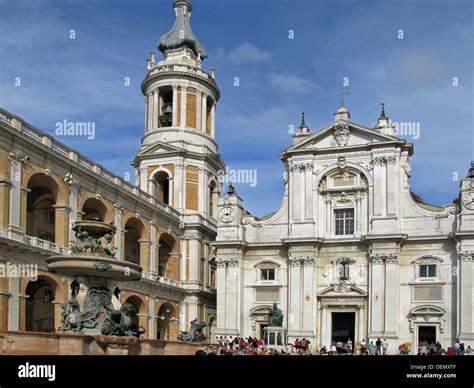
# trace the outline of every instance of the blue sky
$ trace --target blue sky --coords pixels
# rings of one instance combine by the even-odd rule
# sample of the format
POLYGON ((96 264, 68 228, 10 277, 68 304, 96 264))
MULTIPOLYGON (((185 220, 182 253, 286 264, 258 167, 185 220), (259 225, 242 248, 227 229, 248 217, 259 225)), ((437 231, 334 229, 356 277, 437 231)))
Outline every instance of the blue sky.
MULTIPOLYGON (((259 216, 275 211, 279 208, 283 192, 281 152, 292 143, 289 125, 298 125, 301 111, 306 112, 306 121, 313 132, 331 122, 338 103, 337 92, 346 76, 350 79, 346 103, 354 122, 371 127, 380 113, 380 102, 385 101, 387 114, 393 121, 420 122, 420 139, 406 138, 416 146, 412 162, 412 189, 429 203, 448 204, 457 196, 459 184, 452 176, 464 177, 474 156, 473 113, 473 6, 471 1, 404 0, 390 1, 338 0, 316 1, 298 0, 191 0, 194 8, 191 20, 194 33, 206 48, 210 57, 203 62, 207 69, 216 68, 216 78, 223 94, 218 106, 216 128, 220 151, 229 167, 235 169, 257 169, 258 185, 238 184, 237 188, 247 209, 259 216), (294 39, 289 39, 288 30, 294 30, 294 39), (458 86, 453 86, 453 77, 458 78, 458 86), (239 78, 239 87, 234 86, 235 77, 239 78), (399 30, 403 30, 403 39, 398 39, 399 30)), ((68 120, 96 122, 96 139, 65 137, 61 140, 120 175, 133 172, 130 163, 139 146, 144 124, 144 100, 139 86, 145 75, 146 61, 161 35, 169 30, 174 22, 173 0, 84 0, 0 0, 0 21, 2 28, 0 43, 0 106, 22 117, 42 130, 53 133, 56 121, 68 120), (124 86, 124 77, 130 77, 130 87, 124 86), (21 86, 15 86, 15 77, 21 77, 21 86), (75 31, 76 39, 69 39, 71 29, 75 31)))

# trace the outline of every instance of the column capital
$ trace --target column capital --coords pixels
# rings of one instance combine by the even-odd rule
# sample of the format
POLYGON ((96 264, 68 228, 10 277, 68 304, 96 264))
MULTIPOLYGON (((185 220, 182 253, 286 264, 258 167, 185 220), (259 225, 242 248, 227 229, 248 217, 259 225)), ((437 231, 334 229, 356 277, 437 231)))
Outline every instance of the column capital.
POLYGON ((469 261, 474 262, 474 252, 463 251, 459 251, 461 252, 458 252, 458 257, 460 261, 469 261))
POLYGON ((9 153, 9 157, 11 161, 13 161, 26 164, 30 159, 30 157, 18 150, 14 150, 9 153))

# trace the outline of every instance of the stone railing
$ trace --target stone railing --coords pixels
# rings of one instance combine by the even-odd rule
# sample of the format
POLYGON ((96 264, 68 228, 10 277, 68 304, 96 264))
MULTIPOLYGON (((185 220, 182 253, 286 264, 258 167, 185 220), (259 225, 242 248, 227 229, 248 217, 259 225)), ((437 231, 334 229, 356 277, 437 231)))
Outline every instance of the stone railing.
POLYGON ((5 122, 17 130, 21 132, 35 141, 41 143, 50 148, 55 152, 71 160, 72 162, 77 163, 82 167, 106 181, 110 184, 121 187, 126 191, 144 200, 166 212, 179 217, 180 213, 174 209, 157 201, 155 197, 142 190, 137 186, 128 182, 121 177, 106 169, 102 166, 62 143, 57 140, 52 136, 34 127, 20 118, 1 108, 0 109, 0 122, 5 122))
POLYGON ((32 246, 51 251, 56 253, 61 254, 67 253, 65 249, 61 246, 52 242, 35 237, 26 235, 24 237, 24 242, 32 246))
POLYGON ((171 279, 165 277, 159 276, 158 278, 158 282, 164 284, 176 287, 179 287, 179 283, 171 279))
MULTIPOLYGON (((63 247, 50 241, 27 235, 24 235, 21 241, 31 246, 50 251, 59 254, 66 254, 67 250, 63 247)), ((8 231, 4 229, 0 229, 0 238, 9 238, 8 231)))
POLYGON ((156 281, 159 283, 171 286, 178 287, 180 286, 178 282, 174 280, 161 276, 155 273, 147 272, 142 272, 142 278, 154 281, 156 281))

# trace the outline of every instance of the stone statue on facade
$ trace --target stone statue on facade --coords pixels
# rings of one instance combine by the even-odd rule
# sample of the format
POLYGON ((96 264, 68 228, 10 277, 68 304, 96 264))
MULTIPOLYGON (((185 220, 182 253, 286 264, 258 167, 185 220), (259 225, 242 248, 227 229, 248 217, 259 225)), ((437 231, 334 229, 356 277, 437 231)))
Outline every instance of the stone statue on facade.
POLYGON ((273 307, 268 314, 268 318, 269 326, 272 327, 282 327, 283 321, 283 314, 282 310, 277 307, 277 302, 273 303, 273 307))

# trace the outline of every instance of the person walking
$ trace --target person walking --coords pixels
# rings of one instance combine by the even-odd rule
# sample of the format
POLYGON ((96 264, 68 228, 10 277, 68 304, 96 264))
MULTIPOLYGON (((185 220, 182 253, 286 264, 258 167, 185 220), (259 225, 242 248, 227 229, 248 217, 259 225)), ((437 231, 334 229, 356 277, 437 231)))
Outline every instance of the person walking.
POLYGON ((366 343, 365 339, 363 339, 360 344, 360 354, 362 355, 366 353, 366 343))
POLYGON ((385 338, 382 342, 382 345, 383 355, 387 355, 389 344, 387 340, 385 338))

